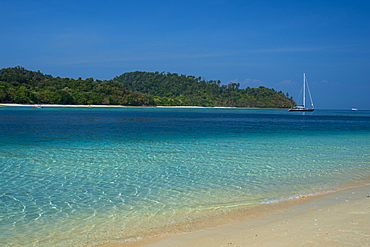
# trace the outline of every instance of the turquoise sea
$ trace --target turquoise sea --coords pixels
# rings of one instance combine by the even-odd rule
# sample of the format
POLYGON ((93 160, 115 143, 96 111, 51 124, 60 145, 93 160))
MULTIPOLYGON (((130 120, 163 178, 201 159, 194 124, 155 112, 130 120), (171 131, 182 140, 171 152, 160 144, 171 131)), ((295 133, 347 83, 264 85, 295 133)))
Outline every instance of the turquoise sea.
POLYGON ((271 203, 338 190, 343 187, 359 184, 370 177, 370 111, 348 111, 320 110, 310 113, 301 113, 279 110, 184 108, 52 108, 34 109, 26 107, 0 107, 0 246, 85 246, 110 241, 130 241, 182 229, 196 221, 206 221, 219 215, 260 204, 271 203))

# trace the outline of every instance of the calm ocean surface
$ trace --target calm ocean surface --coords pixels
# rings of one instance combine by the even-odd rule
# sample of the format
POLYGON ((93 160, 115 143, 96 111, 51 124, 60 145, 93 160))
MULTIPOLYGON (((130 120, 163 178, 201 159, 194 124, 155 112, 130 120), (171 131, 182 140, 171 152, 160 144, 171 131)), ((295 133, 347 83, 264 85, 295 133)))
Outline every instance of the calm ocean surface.
POLYGON ((153 233, 153 228, 158 233, 183 224, 256 204, 276 202, 302 196, 323 193, 359 183, 370 176, 370 111, 332 111, 318 110, 312 113, 293 113, 285 110, 141 108, 51 108, 35 109, 23 107, 0 107, 0 246, 81 246, 115 240, 139 239, 153 233))

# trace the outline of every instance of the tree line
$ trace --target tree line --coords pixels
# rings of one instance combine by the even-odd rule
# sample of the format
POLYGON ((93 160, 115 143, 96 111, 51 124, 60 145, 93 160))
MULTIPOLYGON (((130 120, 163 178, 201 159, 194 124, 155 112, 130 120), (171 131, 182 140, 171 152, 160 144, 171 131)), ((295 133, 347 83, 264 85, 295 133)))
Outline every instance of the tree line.
POLYGON ((7 68, 0 70, 0 102, 5 103, 51 104, 68 104, 89 105, 93 104, 112 105, 128 105, 137 106, 146 105, 151 106, 155 105, 153 97, 146 95, 132 92, 126 89, 120 84, 114 81, 107 81, 95 80, 91 77, 84 80, 80 78, 76 79, 55 77, 41 73, 40 71, 30 71, 20 66, 12 68, 7 68))
POLYGON ((240 83, 230 83, 226 85, 221 85, 221 81, 215 80, 206 81, 199 77, 180 75, 175 73, 143 72, 138 71, 123 74, 110 80, 95 80, 91 78, 84 79, 80 78, 76 79, 55 77, 43 74, 39 71, 31 71, 19 66, 12 68, 5 68, 0 70, 0 103, 53 104, 90 104, 113 105, 142 106, 202 106, 213 107, 217 106, 232 107, 288 108, 295 104, 294 100, 283 93, 265 87, 240 89, 240 83))
POLYGON ((122 84, 127 89, 131 91, 153 96, 154 100, 157 105, 201 106, 207 106, 212 107, 216 106, 233 107, 250 107, 273 108, 288 108, 295 104, 292 98, 280 91, 279 92, 265 87, 240 89, 240 84, 231 82, 226 85, 221 85, 221 80, 213 80, 207 81, 199 77, 180 75, 176 73, 143 72, 137 71, 135 72, 125 73, 112 79, 122 84))

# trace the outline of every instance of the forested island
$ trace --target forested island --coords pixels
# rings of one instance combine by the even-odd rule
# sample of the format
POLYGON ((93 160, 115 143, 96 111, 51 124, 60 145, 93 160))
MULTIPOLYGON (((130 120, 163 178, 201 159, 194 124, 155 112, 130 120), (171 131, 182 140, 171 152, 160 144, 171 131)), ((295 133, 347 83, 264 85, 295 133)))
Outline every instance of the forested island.
POLYGON ((95 80, 91 78, 84 79, 80 78, 76 79, 55 77, 44 74, 39 71, 31 71, 19 66, 11 68, 0 69, 0 103, 41 104, 95 105, 153 106, 194 106, 217 107, 247 107, 270 108, 288 108, 296 104, 292 98, 280 91, 276 91, 265 87, 240 89, 240 84, 231 82, 226 85, 221 85, 221 81, 207 81, 199 77, 180 75, 175 73, 155 72, 133 72, 125 73, 110 80, 95 80))

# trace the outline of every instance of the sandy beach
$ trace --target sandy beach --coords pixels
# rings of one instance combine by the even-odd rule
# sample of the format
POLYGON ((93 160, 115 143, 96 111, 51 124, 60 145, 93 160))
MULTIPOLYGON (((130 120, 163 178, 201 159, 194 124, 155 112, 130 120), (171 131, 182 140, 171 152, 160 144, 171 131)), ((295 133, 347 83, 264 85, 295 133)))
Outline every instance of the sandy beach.
POLYGON ((4 104, 0 104, 0 106, 6 107, 4 106, 13 107, 38 107, 36 106, 45 107, 66 107, 75 108, 79 108, 84 107, 82 108, 99 107, 126 107, 128 106, 116 105, 70 105, 52 104, 22 104, 6 103, 2 103, 4 104))
MULTIPOLYGON (((193 106, 135 106, 115 105, 72 105, 52 104, 24 104, 6 103, 2 103, 1 105, 0 103, 0 107, 51 107, 56 107, 77 108, 120 108, 145 107, 166 108, 226 108, 224 109, 233 108, 237 108, 235 107, 213 107, 193 106)), ((260 109, 258 108, 244 108, 247 109, 260 109)), ((268 108, 262 108, 265 109, 270 109, 268 108)))
POLYGON ((219 226, 193 232, 133 242, 120 242, 98 245, 100 247, 116 247, 121 246, 134 247, 138 246, 157 247, 183 247, 187 246, 200 247, 223 246, 370 246, 370 183, 360 187, 350 188, 329 194, 293 200, 274 204, 264 205, 254 212, 253 216, 247 216, 219 226))

